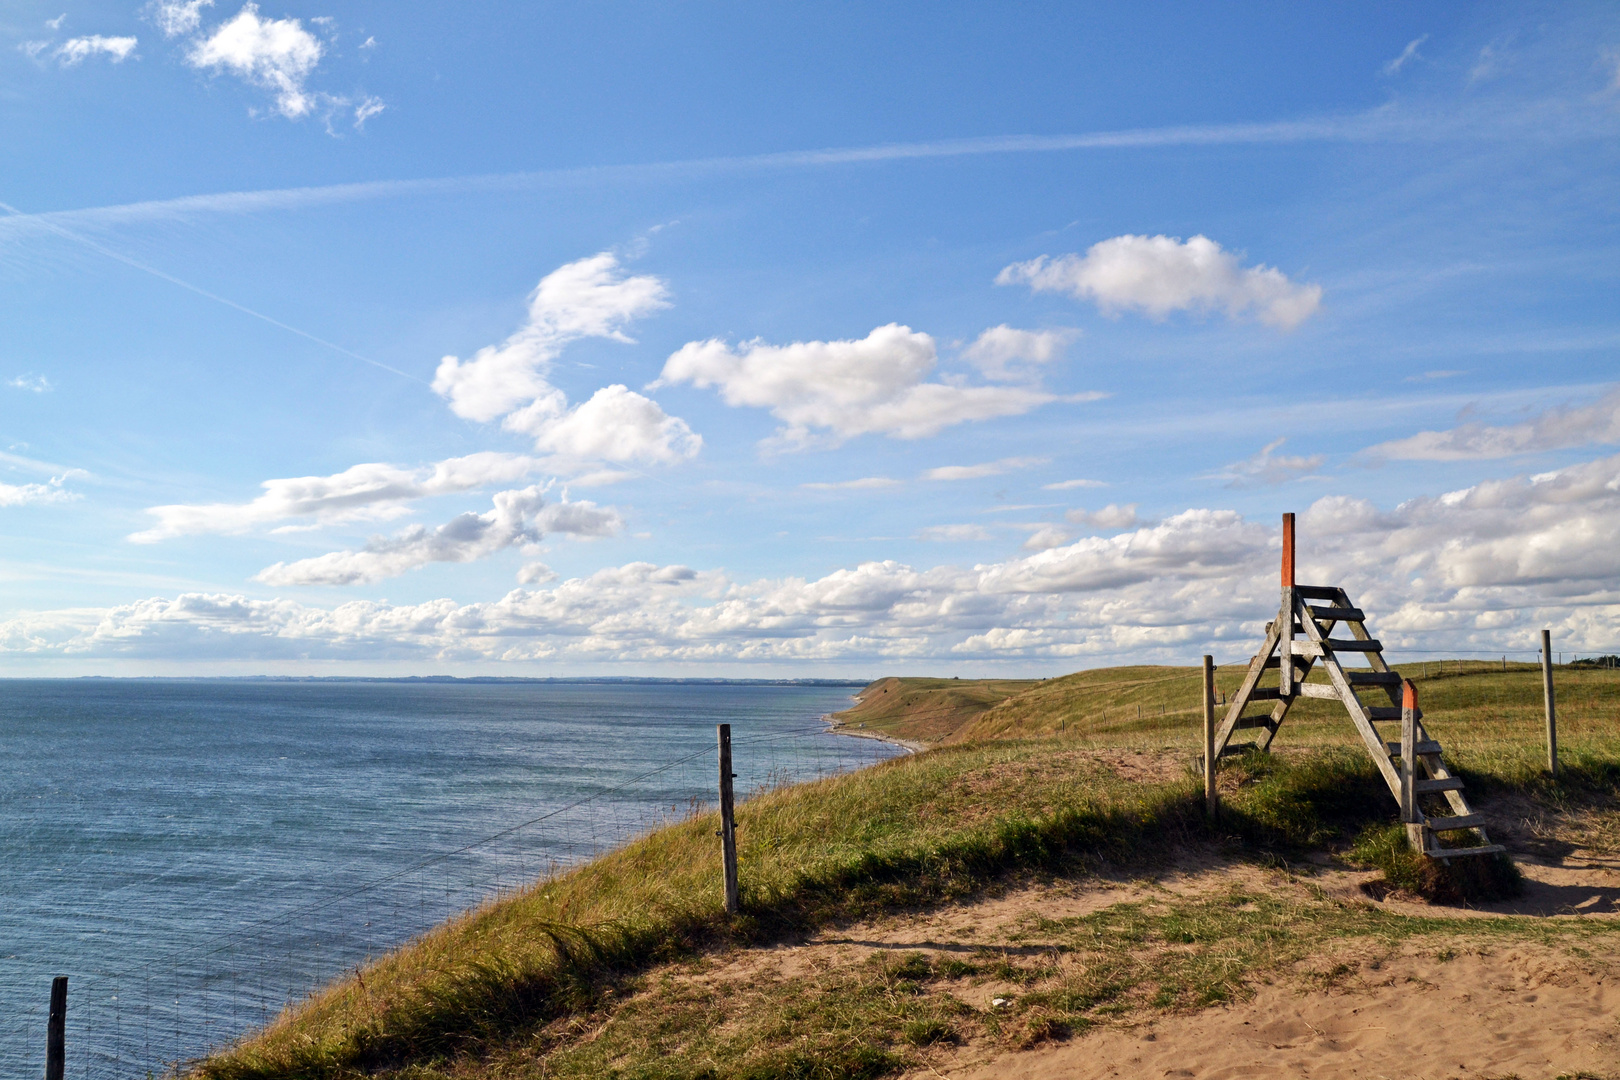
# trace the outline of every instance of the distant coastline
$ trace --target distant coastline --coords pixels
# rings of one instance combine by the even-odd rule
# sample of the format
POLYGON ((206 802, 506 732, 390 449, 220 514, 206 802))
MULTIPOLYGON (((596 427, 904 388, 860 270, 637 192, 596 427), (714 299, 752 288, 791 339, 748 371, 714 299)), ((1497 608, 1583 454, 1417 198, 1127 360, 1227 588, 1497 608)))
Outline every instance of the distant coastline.
POLYGON ((158 676, 122 676, 85 675, 81 676, 2 676, 0 681, 118 681, 235 682, 443 684, 629 684, 652 685, 727 685, 863 687, 871 680, 804 678, 772 679, 644 677, 613 676, 539 677, 496 676, 304 676, 282 675, 158 676))

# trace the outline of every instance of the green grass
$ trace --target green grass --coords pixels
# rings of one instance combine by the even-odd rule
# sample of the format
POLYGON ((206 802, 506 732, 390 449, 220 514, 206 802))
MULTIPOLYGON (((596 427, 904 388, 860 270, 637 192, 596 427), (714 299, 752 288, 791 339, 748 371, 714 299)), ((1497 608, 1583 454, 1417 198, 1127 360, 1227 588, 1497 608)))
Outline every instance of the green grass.
MULTIPOLYGON (((216 1078, 356 1076, 367 1072, 423 1077, 510 1062, 514 1075, 541 1075, 521 1063, 545 1060, 546 1075, 703 1076, 878 1075, 969 1029, 1021 1041, 1052 1037, 1132 1008, 1191 1007, 1238 993, 1249 978, 1287 953, 1276 939, 1292 934, 1305 949, 1324 926, 1361 926, 1357 933, 1387 933, 1375 913, 1340 912, 1331 905, 1304 921, 1262 904, 1236 922, 1249 944, 1211 946, 1211 968, 1182 964, 1174 980, 1146 946, 1180 932, 1198 946, 1213 911, 1141 909, 1075 924, 1067 949, 1103 948, 1097 972, 1010 1017, 962 1015, 928 987, 943 980, 979 978, 932 963, 927 974, 888 969, 829 974, 801 996, 775 994, 756 1022, 714 1021, 731 1014, 729 999, 677 987, 669 1000, 632 1025, 616 1003, 653 974, 737 947, 773 942, 830 924, 934 906, 976 894, 1011 875, 1082 873, 1101 866, 1151 868, 1177 845, 1217 843, 1233 854, 1287 861, 1393 821, 1395 808, 1362 752, 1345 748, 1240 759, 1231 766, 1242 783, 1213 831, 1203 818, 1201 791, 1191 777, 1155 784, 1125 782, 1091 753, 1097 732, 953 745, 848 775, 762 794, 738 811, 744 915, 729 920, 720 911, 714 817, 703 815, 659 829, 598 860, 451 922, 283 1016, 266 1032, 199 1065, 197 1074, 216 1078), (608 1017, 668 1052, 654 1058, 625 1048, 617 1064, 578 1044, 577 1036, 608 1017), (577 1056, 581 1072, 562 1069, 577 1056)), ((1558 782, 1540 778, 1504 743, 1487 746, 1470 767, 1469 783, 1584 805, 1612 805, 1620 772, 1591 740, 1573 751, 1585 763, 1558 782)), ((1060 977, 1036 972, 1032 986, 1060 977)), ((1011 972, 1029 965, 1001 959, 1011 972)))

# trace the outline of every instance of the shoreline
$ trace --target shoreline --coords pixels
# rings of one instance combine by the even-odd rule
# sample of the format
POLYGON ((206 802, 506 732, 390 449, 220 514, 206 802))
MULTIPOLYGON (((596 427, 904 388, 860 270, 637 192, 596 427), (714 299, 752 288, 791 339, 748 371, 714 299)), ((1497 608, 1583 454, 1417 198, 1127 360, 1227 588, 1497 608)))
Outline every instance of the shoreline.
POLYGON ((835 721, 832 714, 826 714, 821 717, 822 722, 826 724, 828 732, 850 737, 872 739, 889 743, 900 747, 910 754, 916 754, 930 749, 928 744, 900 738, 877 731, 851 727, 844 723, 835 721))

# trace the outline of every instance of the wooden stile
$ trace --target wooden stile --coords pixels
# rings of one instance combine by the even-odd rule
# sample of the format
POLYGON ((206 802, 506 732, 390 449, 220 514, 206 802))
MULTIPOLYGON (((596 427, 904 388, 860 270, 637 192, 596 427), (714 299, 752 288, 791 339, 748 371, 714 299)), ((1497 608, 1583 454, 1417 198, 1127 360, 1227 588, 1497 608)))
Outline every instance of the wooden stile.
POLYGON ((1204 783, 1207 814, 1214 819, 1218 814, 1218 795, 1216 783, 1215 725, 1214 714, 1214 666, 1212 656, 1206 654, 1203 658, 1203 743, 1204 783))
MULTIPOLYGON (((1340 587, 1299 584, 1296 579, 1294 514, 1284 514, 1280 607, 1238 691, 1230 698, 1208 756, 1213 759, 1251 748, 1266 752, 1294 702, 1303 697, 1336 700, 1342 704, 1398 804, 1413 848, 1440 860, 1502 851, 1485 835, 1482 818, 1472 812, 1462 793, 1463 783, 1445 766, 1440 745, 1424 728, 1414 686, 1385 662, 1382 643, 1366 630, 1366 615, 1340 587), (1442 846, 1434 834, 1478 830, 1479 842, 1471 847, 1442 846), (1402 723, 1399 742, 1386 740, 1374 725, 1398 719, 1402 723), (1424 810, 1425 797, 1441 796, 1451 813, 1430 815, 1424 810), (1259 733, 1253 744, 1228 745, 1235 730, 1252 729, 1259 733), (1381 692, 1389 699, 1389 706, 1366 705, 1359 692, 1381 692), (1245 713, 1251 703, 1270 703, 1269 713, 1245 713), (1259 685, 1270 670, 1278 672, 1276 686, 1259 685), (1367 669, 1346 671, 1343 660, 1353 659, 1367 669), (1309 681, 1312 674, 1319 672, 1326 680, 1309 681)), ((1548 671, 1549 761, 1556 762, 1549 666, 1548 671)))

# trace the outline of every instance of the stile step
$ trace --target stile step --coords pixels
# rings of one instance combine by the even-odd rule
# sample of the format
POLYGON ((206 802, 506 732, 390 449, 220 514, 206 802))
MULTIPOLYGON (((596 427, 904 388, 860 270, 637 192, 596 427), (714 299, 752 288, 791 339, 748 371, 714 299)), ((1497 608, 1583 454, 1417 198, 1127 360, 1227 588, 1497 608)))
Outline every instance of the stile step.
POLYGON ((1294 585, 1295 595, 1308 600, 1312 599, 1336 601, 1341 597, 1341 590, 1337 587, 1294 585))
MULTIPOLYGON (((1418 756, 1440 754, 1442 750, 1441 745, 1435 740, 1419 740, 1414 745, 1414 754, 1418 756)), ((1387 742, 1386 746, 1391 759, 1399 756, 1401 752, 1401 744, 1397 742, 1387 742)))
POLYGON ((1473 814, 1448 817, 1436 817, 1428 818, 1426 824, 1431 831, 1438 832, 1454 831, 1484 827, 1486 823, 1483 815, 1473 814))
POLYGON ((1374 672, 1346 671, 1346 675, 1352 686, 1361 685, 1383 685, 1388 686, 1399 685, 1402 677, 1396 672, 1374 672))
POLYGON ((1328 648, 1337 652, 1360 652, 1369 653, 1382 651, 1382 646, 1380 641, 1376 639, 1361 640, 1355 639, 1328 639, 1322 643, 1328 648))
POLYGON ((1219 754, 1220 757, 1237 756, 1259 748, 1257 744, 1253 742, 1244 742, 1246 743, 1234 744, 1229 743, 1219 754))
POLYGON ((1365 614, 1361 609, 1350 607, 1307 607, 1313 618, 1321 622, 1365 622, 1365 614))
MULTIPOLYGON (((1399 721, 1402 717, 1402 709, 1397 707, 1378 706, 1368 708, 1369 718, 1373 721, 1399 721)), ((1421 720, 1423 715, 1421 708, 1414 711, 1416 719, 1421 720)))
POLYGON ((1419 795, 1449 791, 1460 790, 1464 787, 1463 781, 1455 776, 1439 779, 1424 779, 1416 780, 1414 784, 1414 792, 1419 795))
POLYGON ((1505 846, 1493 844, 1467 848, 1433 848, 1426 850, 1425 854, 1435 858, 1447 859, 1461 857, 1488 855, 1506 851, 1505 846))
POLYGON ((1269 713, 1264 714, 1240 716, 1234 725, 1233 731, 1260 728, 1275 730, 1275 722, 1269 713))

